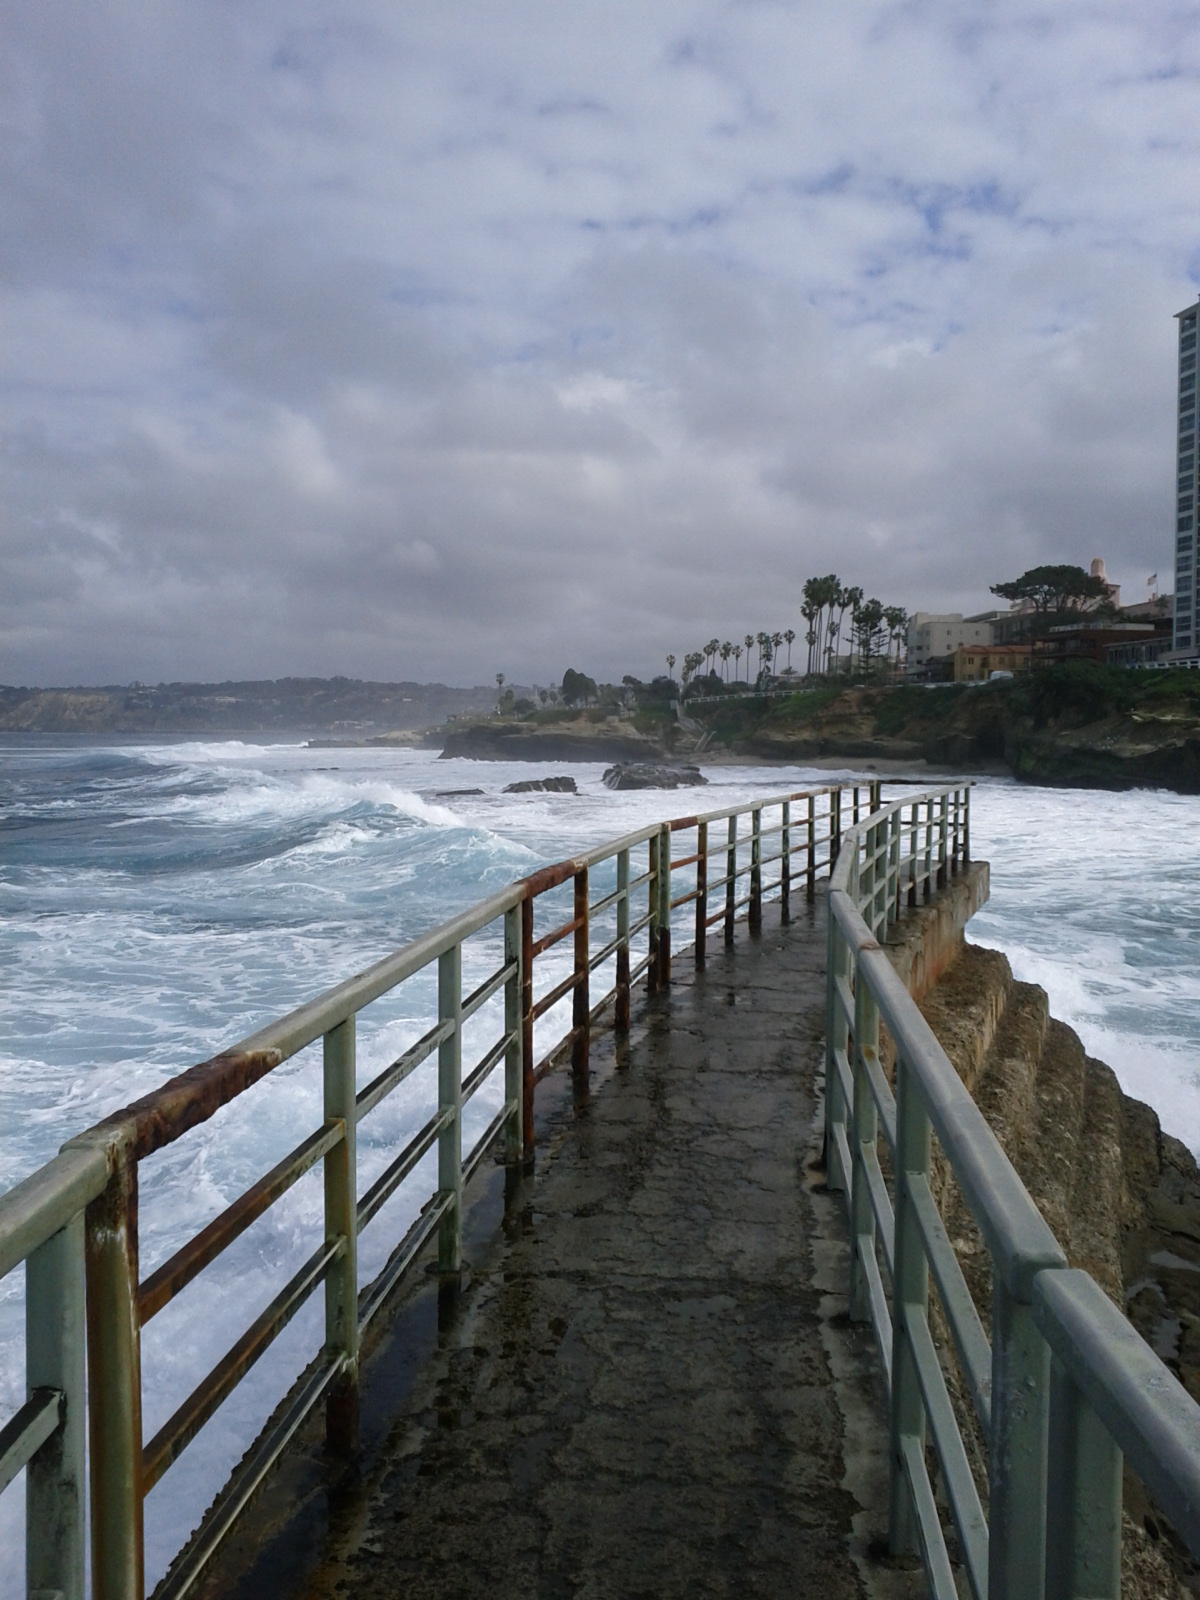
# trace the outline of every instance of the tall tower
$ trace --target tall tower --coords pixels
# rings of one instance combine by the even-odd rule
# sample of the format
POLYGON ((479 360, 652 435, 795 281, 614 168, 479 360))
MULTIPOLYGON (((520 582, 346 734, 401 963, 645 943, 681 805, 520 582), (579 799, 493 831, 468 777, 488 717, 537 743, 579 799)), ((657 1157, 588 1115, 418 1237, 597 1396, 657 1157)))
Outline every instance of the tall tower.
POLYGON ((1200 638, 1193 623, 1198 598, 1195 565, 1197 532, 1196 427, 1197 331, 1199 303, 1176 315, 1179 326, 1177 483, 1174 646, 1176 651, 1198 653, 1200 638))

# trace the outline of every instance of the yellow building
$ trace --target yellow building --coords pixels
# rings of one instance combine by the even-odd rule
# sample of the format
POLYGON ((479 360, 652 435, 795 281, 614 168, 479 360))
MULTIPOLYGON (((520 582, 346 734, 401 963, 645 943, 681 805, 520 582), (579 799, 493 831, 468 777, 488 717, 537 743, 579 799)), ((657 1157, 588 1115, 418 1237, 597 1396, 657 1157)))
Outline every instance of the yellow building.
POLYGON ((1026 644, 984 648, 968 645, 960 647, 954 654, 954 682, 981 682, 989 680, 994 674, 1021 675, 1031 671, 1032 647, 1026 644))

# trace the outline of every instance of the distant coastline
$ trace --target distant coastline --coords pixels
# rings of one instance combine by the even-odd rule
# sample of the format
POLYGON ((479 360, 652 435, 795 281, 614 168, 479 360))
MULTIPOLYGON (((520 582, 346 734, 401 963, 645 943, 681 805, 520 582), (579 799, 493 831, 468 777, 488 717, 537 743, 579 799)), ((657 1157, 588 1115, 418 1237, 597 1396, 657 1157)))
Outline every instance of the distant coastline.
POLYGON ((423 748, 453 758, 554 763, 670 759, 719 764, 849 766, 916 775, 978 772, 1047 785, 1117 789, 1153 787, 1200 794, 1200 673, 1128 673, 1078 665, 1039 672, 1032 679, 932 686, 820 683, 766 695, 748 691, 702 701, 594 704, 537 709, 527 700, 517 712, 496 713, 496 690, 413 683, 376 683, 344 678, 70 689, 0 689, 0 735, 42 734, 103 739, 204 738, 303 739, 318 747, 423 748))

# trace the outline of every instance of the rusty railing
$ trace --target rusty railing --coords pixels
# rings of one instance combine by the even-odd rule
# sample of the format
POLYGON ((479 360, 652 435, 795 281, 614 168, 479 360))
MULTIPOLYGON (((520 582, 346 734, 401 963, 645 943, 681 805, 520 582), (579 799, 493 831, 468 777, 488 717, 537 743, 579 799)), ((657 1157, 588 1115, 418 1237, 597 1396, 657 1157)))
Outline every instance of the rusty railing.
POLYGON ((26 1587, 83 1600, 86 1519, 90 1514, 92 1591, 96 1600, 141 1600, 146 1590, 142 1503, 309 1297, 323 1287, 325 1342, 157 1587, 159 1600, 185 1595, 289 1441, 322 1401, 329 1448, 344 1456, 357 1448, 359 1351, 363 1334, 395 1287, 436 1235, 436 1269, 451 1275, 460 1269, 464 1186, 498 1140, 514 1164, 533 1154, 535 1084, 569 1059, 577 1090, 587 1092, 591 1033, 607 1012, 618 1029, 629 1027, 631 987, 644 975, 650 993, 670 983, 674 916, 689 907, 695 963, 703 966, 709 931, 719 925, 728 942, 741 915, 756 930, 770 901, 786 916, 795 888, 813 900, 817 876, 836 862, 842 831, 881 804, 878 784, 808 790, 652 825, 517 882, 170 1082, 69 1142, 55 1159, 0 1199, 0 1276, 27 1262, 27 1402, 0 1432, 0 1490, 26 1467, 26 1587), (170 1146, 318 1039, 323 1050, 323 1120, 273 1168, 144 1278, 138 1243, 138 1163, 170 1146), (310 1255, 149 1441, 142 1437, 141 1329, 319 1162, 324 1170, 324 1227, 310 1255), (421 1037, 361 1088, 356 1065, 356 1017, 373 1002, 436 965, 437 1014, 421 1037), (358 1191, 357 1129, 387 1097, 436 1054, 437 1109, 362 1193, 358 1191), (358 1239, 427 1154, 437 1150, 437 1185, 373 1282, 359 1288, 358 1239), (471 1149, 463 1150, 463 1107, 503 1063, 503 1102, 471 1149), (503 1004, 484 1052, 464 1070, 464 1023, 495 1014, 503 1004), (469 993, 463 993, 464 947, 484 956, 502 942, 498 960, 469 993), (85 1481, 85 1352, 89 1459, 85 1481), (612 980, 597 997, 597 973, 612 980))

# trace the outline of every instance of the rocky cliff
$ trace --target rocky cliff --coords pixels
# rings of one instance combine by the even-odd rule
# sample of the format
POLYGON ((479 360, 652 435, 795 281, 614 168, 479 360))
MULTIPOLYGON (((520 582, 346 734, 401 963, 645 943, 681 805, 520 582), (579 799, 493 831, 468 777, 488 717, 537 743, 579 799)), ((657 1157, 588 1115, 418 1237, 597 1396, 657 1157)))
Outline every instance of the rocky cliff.
MULTIPOLYGON (((1075 1032, 1050 1016, 1046 993, 1037 986, 1016 982, 1002 953, 967 943, 920 1001, 922 1011, 1010 1157, 1072 1264, 1088 1270, 1191 1392, 1200 1401, 1200 1173, 1188 1148, 1163 1131, 1154 1110, 1123 1093, 1111 1068, 1087 1054, 1075 1032)), ((1126 1472, 1125 1594, 1138 1597, 1194 1594, 1197 1570, 1133 1477, 1126 1472)), ((947 1226, 985 1325, 989 1317, 991 1285, 988 1252, 944 1162, 937 1162, 934 1179, 947 1226)))

